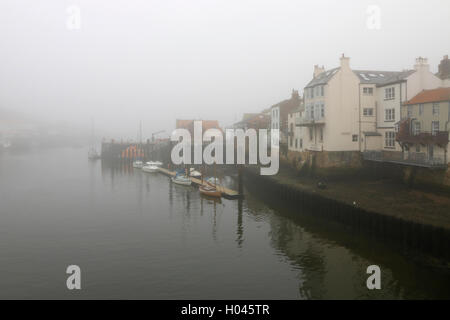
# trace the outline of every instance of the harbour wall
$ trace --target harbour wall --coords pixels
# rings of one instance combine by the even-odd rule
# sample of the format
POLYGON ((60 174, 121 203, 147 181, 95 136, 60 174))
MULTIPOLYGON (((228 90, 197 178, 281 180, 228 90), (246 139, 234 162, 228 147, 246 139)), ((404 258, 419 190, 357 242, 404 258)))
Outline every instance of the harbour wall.
POLYGON ((253 168, 245 168, 244 173, 246 187, 266 198, 274 197, 284 200, 286 204, 298 209, 300 214, 308 214, 316 217, 334 221, 348 228, 353 232, 358 232, 375 237, 383 241, 394 242, 403 249, 418 251, 431 256, 448 261, 450 260, 450 230, 434 226, 406 220, 387 214, 371 211, 333 199, 325 197, 310 191, 301 189, 293 185, 285 184, 269 176, 262 176, 253 168))

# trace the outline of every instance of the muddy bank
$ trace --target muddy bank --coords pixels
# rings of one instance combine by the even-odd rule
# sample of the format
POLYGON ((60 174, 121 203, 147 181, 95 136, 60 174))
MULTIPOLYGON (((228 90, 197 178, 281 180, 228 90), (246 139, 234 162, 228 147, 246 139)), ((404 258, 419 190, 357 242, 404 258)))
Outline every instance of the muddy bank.
POLYGON ((245 168, 244 173, 247 185, 260 193, 269 197, 278 197, 288 202, 292 205, 303 207, 316 216, 336 221, 354 229, 362 231, 386 240, 392 240, 406 247, 413 248, 446 260, 450 259, 450 198, 445 195, 436 194, 407 188, 403 185, 381 180, 356 180, 327 182, 327 189, 321 189, 316 186, 320 179, 309 177, 302 177, 295 175, 289 170, 283 169, 275 176, 261 176, 255 168, 245 168))

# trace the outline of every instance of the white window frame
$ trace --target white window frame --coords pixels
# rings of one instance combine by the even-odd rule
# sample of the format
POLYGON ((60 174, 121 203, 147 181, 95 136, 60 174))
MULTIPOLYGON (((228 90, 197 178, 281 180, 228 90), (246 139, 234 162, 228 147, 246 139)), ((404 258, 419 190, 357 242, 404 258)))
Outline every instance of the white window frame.
POLYGON ((432 104, 432 115, 439 115, 440 110, 440 106, 439 102, 436 102, 432 104))
POLYGON ((424 104, 419 104, 419 115, 423 115, 424 109, 424 104))
POLYGON ((421 131, 421 123, 418 121, 414 121, 413 124, 413 135, 419 135, 421 131))
POLYGON ((363 87, 363 94, 366 95, 372 96, 373 94, 373 88, 371 87, 363 87))
POLYGON ((388 87, 390 88, 385 88, 385 100, 391 100, 395 99, 395 87, 388 87))
POLYGON ((431 125, 431 129, 432 135, 436 135, 439 131, 439 121, 432 121, 431 125))
POLYGON ((387 108, 389 109, 385 109, 385 121, 395 121, 395 108, 387 108))
POLYGON ((385 134, 385 147, 388 148, 394 148, 395 146, 395 132, 393 131, 386 131, 385 134))

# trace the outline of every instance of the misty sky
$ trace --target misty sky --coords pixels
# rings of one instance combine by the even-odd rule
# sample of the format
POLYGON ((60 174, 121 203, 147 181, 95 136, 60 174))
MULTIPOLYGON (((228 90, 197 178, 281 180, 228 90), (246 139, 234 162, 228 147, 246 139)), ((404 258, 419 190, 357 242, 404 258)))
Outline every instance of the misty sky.
POLYGON ((388 70, 400 70, 412 67, 417 56, 428 57, 433 72, 444 55, 450 53, 450 0, 405 1, 279 1, 206 1, 192 0, 188 1, 44 0, 1 0, 0 5, 0 107, 20 111, 50 121, 62 121, 89 126, 93 116, 98 131, 109 137, 135 137, 141 119, 145 138, 158 129, 173 130, 176 118, 218 119, 223 126, 240 119, 243 112, 257 112, 289 96, 293 88, 301 90, 311 78, 314 64, 319 64, 329 68, 338 66, 341 53, 350 56, 352 68, 388 70), (371 3, 381 7, 381 30, 371 30, 366 27, 366 9, 371 3), (81 29, 72 31, 65 25, 69 16, 67 7, 77 5, 81 11, 81 29))

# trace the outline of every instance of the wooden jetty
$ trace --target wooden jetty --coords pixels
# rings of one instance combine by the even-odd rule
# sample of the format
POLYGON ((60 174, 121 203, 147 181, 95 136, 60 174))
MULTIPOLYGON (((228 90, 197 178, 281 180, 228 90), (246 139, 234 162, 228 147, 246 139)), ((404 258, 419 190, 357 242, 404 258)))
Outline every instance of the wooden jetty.
MULTIPOLYGON (((240 196, 238 192, 234 190, 222 186, 216 185, 216 189, 221 192, 222 196, 226 198, 236 198, 240 196)), ((176 173, 167 169, 159 167, 159 172, 160 172, 166 175, 173 177, 177 174, 176 173)), ((191 177, 191 179, 192 183, 198 186, 202 185, 207 186, 208 184, 200 179, 195 178, 191 177)))

